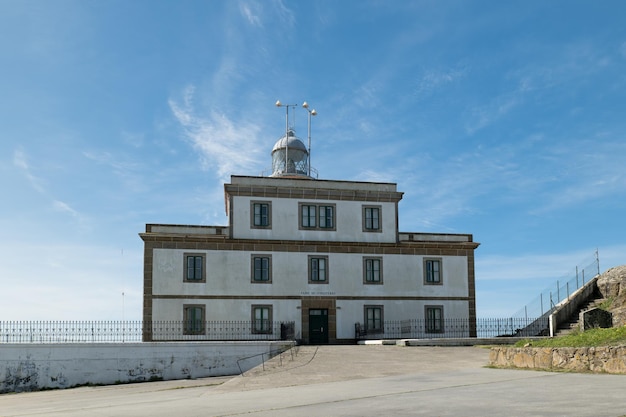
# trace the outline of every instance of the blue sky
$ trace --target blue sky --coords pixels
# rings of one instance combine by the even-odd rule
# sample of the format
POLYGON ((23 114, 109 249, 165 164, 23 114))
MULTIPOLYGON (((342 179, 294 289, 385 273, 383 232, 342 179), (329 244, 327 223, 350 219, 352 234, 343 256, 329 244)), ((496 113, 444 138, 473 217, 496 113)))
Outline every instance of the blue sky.
MULTIPOLYGON (((477 303, 479 317, 507 317, 599 250, 601 271, 626 263, 626 24, 626 3, 619 1, 307 1, 176 1, 0 0, 0 185, 3 197, 0 206, 0 280, 0 320, 141 319, 143 246, 138 234, 150 223, 226 225, 222 185, 232 175, 259 175, 271 167, 270 148, 284 132, 284 110, 273 106, 278 99, 285 103, 309 102, 319 113, 313 120, 312 164, 323 179, 396 182, 405 195, 400 204, 400 231, 411 232, 472 233, 481 246, 476 251, 477 303)), ((294 124, 300 137, 306 137, 306 111, 296 108, 294 124)))

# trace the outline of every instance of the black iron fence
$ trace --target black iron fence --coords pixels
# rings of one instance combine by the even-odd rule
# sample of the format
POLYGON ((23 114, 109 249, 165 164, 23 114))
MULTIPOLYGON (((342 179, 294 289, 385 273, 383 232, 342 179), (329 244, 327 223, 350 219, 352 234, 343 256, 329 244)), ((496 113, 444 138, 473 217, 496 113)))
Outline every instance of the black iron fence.
POLYGON ((152 341, 219 341, 294 340, 295 322, 274 322, 253 320, 255 321, 208 321, 204 322, 170 321, 155 321, 151 322, 133 321, 0 321, 0 343, 114 343, 152 341))
POLYGON ((355 336, 356 340, 375 339, 419 339, 442 338, 462 338, 475 337, 482 338, 505 337, 526 337, 547 335, 548 325, 548 318, 533 319, 512 317, 514 318, 478 318, 475 323, 468 318, 450 318, 438 320, 418 319, 391 321, 386 321, 382 324, 382 328, 374 329, 369 329, 363 324, 355 323, 355 336))
MULTIPOLYGON (((155 321, 151 322, 135 321, 0 321, 0 343, 115 343, 151 341, 216 341, 295 340, 295 322, 265 322, 254 321, 208 321, 203 323, 179 321, 155 321)), ((391 321, 385 321, 380 329, 369 329, 364 325, 359 323, 355 324, 355 336, 356 340, 369 339, 402 339, 406 338, 425 339, 433 338, 502 337, 524 337, 545 335, 548 328, 548 319, 544 317, 536 319, 511 317, 513 318, 479 318, 474 322, 467 318, 451 318, 434 321, 426 319, 414 319, 391 321)))

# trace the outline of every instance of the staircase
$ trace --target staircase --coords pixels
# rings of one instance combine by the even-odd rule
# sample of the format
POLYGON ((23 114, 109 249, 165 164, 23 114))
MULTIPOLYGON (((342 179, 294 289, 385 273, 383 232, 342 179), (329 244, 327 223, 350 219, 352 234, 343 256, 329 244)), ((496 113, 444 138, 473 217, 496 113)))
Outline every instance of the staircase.
POLYGON ((606 299, 598 292, 600 291, 595 291, 585 304, 582 305, 579 310, 570 316, 569 320, 559 323, 557 331, 555 336, 564 336, 570 334, 576 330, 580 329, 580 312, 586 311, 596 307, 603 303, 606 299))

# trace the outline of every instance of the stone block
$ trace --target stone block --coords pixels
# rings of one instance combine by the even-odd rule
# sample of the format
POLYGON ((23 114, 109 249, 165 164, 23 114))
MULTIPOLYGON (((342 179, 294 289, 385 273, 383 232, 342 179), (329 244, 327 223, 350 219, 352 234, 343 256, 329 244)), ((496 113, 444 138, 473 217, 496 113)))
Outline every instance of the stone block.
POLYGON ((524 348, 517 351, 514 358, 513 363, 514 366, 520 368, 534 368, 534 359, 531 351, 528 350, 528 348, 524 348))
POLYGON ((598 308, 594 308, 589 310, 582 312, 580 314, 581 327, 583 331, 595 328, 609 328, 613 326, 612 313, 608 311, 598 308))
POLYGON ((552 367, 552 363, 553 349, 551 348, 535 348, 534 351, 535 354, 534 359, 534 367, 541 369, 549 369, 552 367))

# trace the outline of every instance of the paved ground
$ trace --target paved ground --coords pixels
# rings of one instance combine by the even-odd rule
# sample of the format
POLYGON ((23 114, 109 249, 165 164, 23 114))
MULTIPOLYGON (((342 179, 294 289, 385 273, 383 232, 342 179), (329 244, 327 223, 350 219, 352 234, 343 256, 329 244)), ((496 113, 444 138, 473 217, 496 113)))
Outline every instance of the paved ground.
POLYGON ((60 417, 109 416, 193 417, 200 416, 444 416, 626 416, 626 375, 599 375, 492 369, 485 368, 489 350, 472 347, 327 346, 304 346, 275 358, 271 362, 247 372, 242 376, 179 381, 170 381, 102 387, 92 387, 32 393, 0 395, 0 416, 56 416, 60 417))

